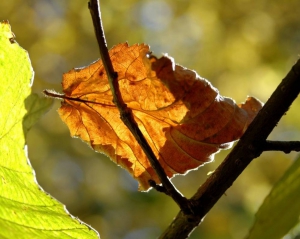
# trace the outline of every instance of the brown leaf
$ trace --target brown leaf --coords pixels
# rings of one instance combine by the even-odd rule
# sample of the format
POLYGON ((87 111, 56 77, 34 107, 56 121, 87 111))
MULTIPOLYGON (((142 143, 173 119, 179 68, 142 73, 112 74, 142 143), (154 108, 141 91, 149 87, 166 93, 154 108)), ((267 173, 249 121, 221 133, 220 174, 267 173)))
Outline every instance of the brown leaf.
MULTIPOLYGON (((246 103, 238 106, 232 99, 221 96, 218 91, 206 80, 198 76, 196 72, 175 64, 173 58, 165 56, 159 59, 149 55, 149 47, 145 45, 134 45, 130 47, 125 43, 113 47, 110 51, 110 55, 114 69, 118 74, 118 79, 121 93, 124 101, 132 111, 136 121, 169 178, 178 173, 183 174, 213 159, 213 155, 221 149, 225 149, 231 146, 231 142, 239 139, 262 106, 260 102, 254 98, 249 97, 246 103)), ((143 152, 133 136, 120 119, 118 110, 112 102, 112 95, 101 59, 86 67, 72 70, 64 74, 62 84, 65 98, 59 111, 60 117, 68 126, 72 136, 79 137, 97 151, 105 153, 117 164, 128 170, 140 183, 140 190, 146 190, 150 187, 147 180, 151 179, 159 183, 158 178, 143 152)))

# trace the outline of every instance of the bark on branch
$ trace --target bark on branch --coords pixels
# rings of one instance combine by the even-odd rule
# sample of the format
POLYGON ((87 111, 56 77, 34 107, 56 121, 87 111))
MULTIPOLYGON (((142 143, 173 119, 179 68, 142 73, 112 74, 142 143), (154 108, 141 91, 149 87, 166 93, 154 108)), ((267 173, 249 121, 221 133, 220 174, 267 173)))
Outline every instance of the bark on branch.
POLYGON ((299 152, 300 146, 300 142, 290 142, 268 141, 266 140, 268 136, 288 109, 299 93, 300 89, 300 60, 296 63, 271 96, 264 106, 250 125, 245 133, 231 152, 223 162, 198 190, 192 198, 188 200, 180 194, 170 181, 155 156, 151 148, 142 134, 134 120, 130 110, 123 101, 118 86, 117 75, 114 71, 108 52, 100 15, 99 0, 90 0, 89 5, 102 60, 109 79, 110 85, 114 98, 114 102, 117 106, 120 112, 121 118, 125 124, 130 130, 137 140, 148 157, 151 164, 157 173, 162 183, 163 187, 157 185, 152 181, 149 183, 159 191, 163 192, 171 196, 181 209, 181 210, 171 224, 159 238, 162 239, 180 239, 187 238, 192 231, 198 226, 208 212, 238 177, 252 160, 260 155, 263 151, 272 150, 287 152, 294 150, 299 152))
MULTIPOLYGON (((287 75, 282 81, 253 121, 248 128, 237 144, 223 162, 207 180, 197 191, 194 196, 190 199, 194 206, 193 210, 196 214, 186 215, 181 210, 171 224, 159 238, 164 239, 178 238, 179 239, 187 238, 190 233, 196 228, 207 213, 233 183, 236 179, 253 159, 259 156, 266 148, 270 144, 266 139, 281 118, 288 110, 292 103, 298 95, 300 90, 300 61, 299 59, 287 75)), ((276 146, 283 145, 282 141, 276 146)), ((293 145, 297 148, 299 145, 297 141, 297 145, 293 145)), ((289 148, 294 150, 296 148, 289 148)))

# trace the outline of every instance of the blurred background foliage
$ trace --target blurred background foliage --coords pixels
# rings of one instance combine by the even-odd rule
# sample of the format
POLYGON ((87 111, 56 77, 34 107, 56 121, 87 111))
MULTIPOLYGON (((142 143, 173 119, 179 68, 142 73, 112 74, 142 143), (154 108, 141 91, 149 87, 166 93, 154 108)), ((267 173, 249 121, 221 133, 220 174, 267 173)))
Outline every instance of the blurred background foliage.
MULTIPOLYGON (((118 43, 127 41, 131 44, 146 42, 157 56, 166 53, 174 57, 177 63, 194 70, 200 75, 210 80, 222 95, 231 97, 241 103, 249 94, 266 101, 275 88, 290 69, 300 53, 299 1, 267 0, 232 0, 228 1, 216 0, 205 1, 187 0, 122 0, 102 0, 101 5, 103 21, 109 48, 118 43)), ((96 153, 78 139, 70 138, 68 129, 61 121, 56 111, 60 105, 60 101, 55 101, 52 108, 30 131, 27 141, 29 148, 29 157, 36 172, 38 181, 44 189, 67 206, 70 212, 98 230, 103 238, 135 239, 140 238, 155 238, 164 230, 178 212, 178 208, 171 199, 152 190, 147 193, 137 192, 137 183, 123 170, 101 154, 96 153)), ((33 91, 41 94, 43 89, 52 89, 61 92, 61 84, 62 74, 74 67, 84 66, 99 58, 99 54, 86 1, 46 0, 11 0, 0 2, 0 19, 10 21, 17 40, 29 53, 35 73, 33 91)), ((296 153, 286 155, 280 152, 266 152, 253 162, 221 199, 207 216, 201 226, 195 230, 190 238, 231 239, 243 238, 252 224, 255 213, 272 186, 295 159, 296 153)), ((214 162, 184 176, 178 176, 172 181, 189 198, 205 180, 209 172, 215 169, 229 152, 223 151, 215 157, 214 162)), ((298 99, 293 105, 288 113, 281 121, 269 138, 275 140, 299 140, 300 119, 298 99)))

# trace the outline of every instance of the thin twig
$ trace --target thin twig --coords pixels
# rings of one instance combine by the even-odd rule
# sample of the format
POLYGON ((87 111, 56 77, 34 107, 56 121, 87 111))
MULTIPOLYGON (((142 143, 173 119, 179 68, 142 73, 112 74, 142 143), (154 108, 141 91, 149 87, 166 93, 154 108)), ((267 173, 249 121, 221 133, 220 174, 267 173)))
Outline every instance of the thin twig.
POLYGON ((263 146, 263 151, 281 151, 285 153, 289 153, 292 151, 300 152, 300 141, 271 141, 267 140, 263 146))
POLYGON ((158 186, 153 186, 157 184, 153 181, 151 181, 151 185, 172 197, 173 199, 185 213, 190 213, 190 209, 188 200, 176 189, 172 183, 168 178, 163 169, 139 128, 133 117, 132 112, 123 101, 122 96, 119 90, 118 79, 117 73, 114 71, 112 63, 109 56, 100 14, 100 6, 98 0, 90 0, 88 4, 89 8, 92 18, 96 36, 98 43, 100 51, 101 58, 107 74, 110 86, 113 96, 113 101, 118 108, 119 109, 121 118, 124 123, 129 129, 136 139, 141 147, 148 158, 151 165, 157 174, 162 184, 164 189, 163 189, 158 186))
POLYGON ((286 113, 292 103, 296 98, 300 91, 300 60, 298 60, 286 77, 285 77, 255 118, 237 144, 234 148, 222 163, 198 190, 191 200, 194 204, 193 211, 197 213, 190 215, 185 215, 181 210, 171 224, 159 238, 162 239, 174 239, 172 238, 182 239, 187 238, 190 233, 196 228, 207 213, 233 183, 236 179, 254 158, 258 157, 264 150, 264 144, 268 136, 279 121, 282 116, 286 113))

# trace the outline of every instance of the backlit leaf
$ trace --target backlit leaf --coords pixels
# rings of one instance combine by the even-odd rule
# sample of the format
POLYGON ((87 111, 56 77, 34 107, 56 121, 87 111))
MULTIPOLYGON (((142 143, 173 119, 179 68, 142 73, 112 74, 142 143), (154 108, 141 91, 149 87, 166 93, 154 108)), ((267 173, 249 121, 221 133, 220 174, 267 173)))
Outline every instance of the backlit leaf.
POLYGON ((258 239, 262 238, 275 239, 280 239, 292 229, 299 222, 300 212, 300 202, 299 198, 300 196, 300 156, 290 167, 272 189, 268 196, 265 199, 263 203, 256 214, 254 224, 247 238, 248 239, 258 239))
MULTIPOLYGON (((158 59, 150 55, 148 46, 144 44, 129 46, 125 43, 116 46, 110 50, 110 56, 115 70, 118 74, 118 79, 122 96, 128 107, 132 109, 136 122, 162 165, 167 175, 171 177, 175 174, 182 174, 212 160, 215 153, 231 146, 231 142, 238 139, 261 108, 262 104, 254 98, 249 97, 246 103, 238 106, 232 99, 221 96, 218 91, 206 80, 198 76, 196 72, 175 64, 174 59, 167 56, 158 59)), ((145 155, 132 135, 120 119, 118 110, 112 102, 112 95, 101 59, 86 67, 72 70, 63 76, 64 101, 59 111, 60 117, 68 126, 72 136, 79 137, 97 151, 105 153, 115 162, 126 169, 139 181, 141 191, 149 188, 148 180, 151 179, 159 183, 159 180, 145 155)))
POLYGON ((48 109, 51 104, 51 99, 39 98, 36 94, 31 94, 31 85, 33 78, 33 72, 27 52, 18 45, 15 41, 8 22, 0 23, 0 99, 1 104, 0 117, 0 223, 0 238, 8 238, 27 239, 38 238, 42 239, 47 238, 98 238, 98 233, 94 231, 86 225, 68 213, 62 204, 43 191, 41 187, 37 184, 34 172, 27 157, 27 148, 25 145, 25 137, 28 130, 44 112, 48 109))

